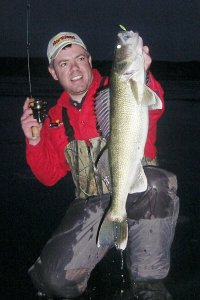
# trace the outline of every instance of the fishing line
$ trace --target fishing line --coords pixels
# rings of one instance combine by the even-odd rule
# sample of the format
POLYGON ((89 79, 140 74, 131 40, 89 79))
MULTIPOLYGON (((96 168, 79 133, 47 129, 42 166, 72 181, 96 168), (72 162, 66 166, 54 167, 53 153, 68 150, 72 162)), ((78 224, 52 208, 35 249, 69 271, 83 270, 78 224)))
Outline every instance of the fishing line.
MULTIPOLYGON (((38 122, 39 123, 43 123, 47 115, 46 112, 46 106, 47 102, 43 100, 35 99, 32 95, 31 73, 30 62, 30 27, 31 21, 30 23, 31 11, 31 1, 29 0, 27 0, 27 9, 26 28, 27 48, 27 65, 28 75, 29 91, 29 95, 30 101, 29 106, 32 110, 33 112, 33 116, 38 122)), ((34 138, 38 138, 39 134, 39 127, 37 126, 33 126, 32 129, 32 137, 34 138)))
POLYGON ((27 11, 26 28, 26 35, 27 41, 26 39, 27 45, 27 61, 28 77, 29 89, 30 97, 32 97, 32 89, 31 78, 30 61, 30 18, 31 14, 30 13, 31 9, 31 5, 29 0, 27 0, 27 11))

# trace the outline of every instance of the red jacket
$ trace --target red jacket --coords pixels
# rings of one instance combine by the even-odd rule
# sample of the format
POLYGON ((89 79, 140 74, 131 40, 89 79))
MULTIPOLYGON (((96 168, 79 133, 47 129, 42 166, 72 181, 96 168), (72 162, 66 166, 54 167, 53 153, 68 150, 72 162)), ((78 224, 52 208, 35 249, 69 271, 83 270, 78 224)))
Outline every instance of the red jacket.
MULTIPOLYGON (((94 69, 93 74, 94 78, 88 92, 81 109, 79 110, 71 104, 69 95, 65 92, 62 93, 55 106, 50 109, 48 118, 46 118, 41 131, 41 141, 35 146, 29 145, 27 140, 26 147, 26 154, 27 162, 37 179, 45 185, 50 186, 54 185, 59 180, 67 174, 70 170, 64 155, 64 149, 68 142, 64 127, 62 123, 62 107, 66 107, 71 125, 74 129, 75 139, 84 140, 88 140, 91 138, 97 137, 99 134, 96 128, 96 118, 94 110, 94 96, 100 84, 102 78, 99 72, 94 69), (54 123, 58 121, 60 125, 57 127, 49 127, 50 122, 54 123)), ((162 110, 149 111, 150 118, 149 129, 145 150, 145 157, 153 158, 157 155, 155 144, 156 139, 157 123, 164 110, 164 105, 162 110)), ((149 87, 157 93, 163 101, 163 90, 160 85, 150 73, 150 78, 149 87)))

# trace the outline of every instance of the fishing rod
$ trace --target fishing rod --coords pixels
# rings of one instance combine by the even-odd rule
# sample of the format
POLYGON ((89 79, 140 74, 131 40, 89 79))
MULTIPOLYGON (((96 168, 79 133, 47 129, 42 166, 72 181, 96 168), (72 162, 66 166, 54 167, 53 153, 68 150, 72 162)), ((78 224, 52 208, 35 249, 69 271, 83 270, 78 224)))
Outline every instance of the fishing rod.
MULTIPOLYGON (((31 77, 30 58, 30 44, 31 46, 30 39, 30 34, 31 14, 31 1, 29 0, 27 0, 27 7, 26 34, 27 54, 27 65, 28 77, 29 91, 29 95, 30 101, 29 106, 32 110, 33 112, 33 116, 38 122, 39 123, 43 123, 46 116, 46 106, 47 102, 43 100, 35 99, 32 95, 32 86, 31 77)), ((39 129, 37 126, 33 126, 32 129, 32 134, 33 138, 37 138, 39 135, 39 129)))
POLYGON ((27 19, 26 34, 27 50, 27 63, 28 75, 29 91, 30 96, 32 99, 32 88, 31 79, 30 62, 30 9, 31 7, 30 2, 31 1, 27 0, 27 19))

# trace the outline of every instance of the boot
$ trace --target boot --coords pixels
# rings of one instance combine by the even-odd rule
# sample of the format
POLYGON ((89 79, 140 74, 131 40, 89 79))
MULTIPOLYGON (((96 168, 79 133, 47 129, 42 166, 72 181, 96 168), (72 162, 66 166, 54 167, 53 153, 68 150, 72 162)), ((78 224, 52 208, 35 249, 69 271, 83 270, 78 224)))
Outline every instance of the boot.
POLYGON ((154 281, 150 281, 136 282, 132 282, 131 285, 132 292, 133 296, 132 300, 173 300, 172 296, 170 294, 162 282, 163 281, 156 280, 154 281))

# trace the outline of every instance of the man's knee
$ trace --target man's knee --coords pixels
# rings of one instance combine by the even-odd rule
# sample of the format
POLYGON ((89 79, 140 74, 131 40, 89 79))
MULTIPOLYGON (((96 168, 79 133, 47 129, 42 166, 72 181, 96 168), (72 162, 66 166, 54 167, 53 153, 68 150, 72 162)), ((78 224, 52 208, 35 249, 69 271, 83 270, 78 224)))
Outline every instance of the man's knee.
POLYGON ((148 166, 144 168, 148 183, 148 187, 146 191, 142 193, 135 194, 129 195, 127 203, 127 208, 128 218, 137 220, 142 219, 163 218, 174 215, 174 211, 176 206, 177 206, 178 198, 176 194, 177 190, 177 180, 176 175, 170 172, 160 168, 152 166, 148 166))
POLYGON ((145 167, 145 172, 147 176, 148 184, 148 189, 152 190, 153 194, 152 196, 153 196, 151 200, 153 205, 153 216, 158 218, 162 218, 174 215, 175 206, 177 202, 177 179, 176 175, 166 170, 160 168, 154 167, 145 167))
POLYGON ((171 172, 158 167, 151 166, 147 166, 143 168, 147 177, 148 185, 148 186, 155 189, 159 192, 163 192, 166 193, 171 192, 176 193, 177 191, 177 178, 175 174, 171 172))
POLYGON ((139 193, 135 197, 130 195, 127 207, 129 227, 129 239, 127 247, 127 265, 130 275, 133 280, 144 280, 161 279, 165 277, 168 273, 170 265, 170 249, 174 236, 175 228, 178 216, 179 208, 179 199, 176 194, 177 190, 177 181, 176 176, 172 173, 157 167, 148 167, 150 166, 144 168, 148 183, 148 189, 143 193, 139 193))

